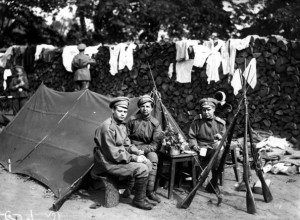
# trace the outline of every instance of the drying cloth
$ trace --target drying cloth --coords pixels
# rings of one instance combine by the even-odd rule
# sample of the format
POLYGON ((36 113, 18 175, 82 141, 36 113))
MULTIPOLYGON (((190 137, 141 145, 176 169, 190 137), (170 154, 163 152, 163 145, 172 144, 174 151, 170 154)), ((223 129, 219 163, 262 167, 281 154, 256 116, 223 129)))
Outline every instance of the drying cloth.
POLYGON ((8 48, 5 53, 4 53, 0 59, 0 67, 5 68, 6 66, 7 61, 10 60, 10 59, 13 54, 13 48, 17 46, 12 46, 8 48))
POLYGON ((211 80, 216 82, 220 80, 219 77, 219 73, 218 69, 222 61, 222 59, 221 55, 219 51, 220 49, 225 43, 224 41, 217 41, 216 47, 215 45, 214 47, 214 43, 211 39, 210 41, 206 41, 203 43, 203 47, 202 45, 198 45, 194 47, 195 49, 195 53, 194 66, 202 68, 206 60, 206 73, 208 77, 207 81, 209 85, 211 80))
POLYGON ((181 61, 188 60, 190 59, 188 51, 188 48, 191 46, 194 50, 194 46, 198 45, 199 41, 197 40, 184 40, 180 41, 177 41, 175 45, 176 47, 176 61, 181 61))
POLYGON ((7 87, 7 85, 6 80, 8 79, 6 78, 12 75, 12 73, 10 69, 5 69, 3 75, 3 87, 5 91, 7 87))
POLYGON ((63 64, 66 70, 70 72, 72 72, 72 61, 75 55, 77 55, 79 52, 77 48, 77 45, 73 45, 71 46, 65 46, 63 49, 62 57, 63 59, 63 64))
POLYGON ((173 78, 172 77, 174 70, 174 65, 172 62, 169 66, 168 73, 169 78, 173 78))
POLYGON ((125 68, 126 65, 129 70, 132 70, 134 60, 133 59, 133 51, 136 47, 136 45, 132 43, 129 44, 121 43, 120 53, 119 60, 119 70, 121 70, 125 68))
POLYGON ((194 66, 201 68, 203 67, 206 61, 208 56, 211 54, 211 50, 207 47, 203 45, 196 45, 194 48, 195 55, 194 62, 194 66))
POLYGON ((176 62, 176 80, 181 83, 187 83, 191 82, 191 73, 193 66, 193 64, 194 60, 188 60, 186 61, 176 62))
POLYGON ((110 66, 110 72, 113 76, 114 75, 118 73, 118 59, 120 51, 121 46, 119 43, 118 45, 112 46, 109 47, 110 54, 110 58, 109 62, 110 66))
POLYGON ((232 75, 234 72, 235 62, 236 54, 236 50, 241 50, 246 48, 249 47, 249 43, 251 38, 251 36, 247 36, 246 38, 242 39, 230 39, 229 41, 229 45, 230 51, 229 49, 230 59, 229 57, 230 63, 230 69, 229 73, 232 75))
POLYGON ((89 55, 90 58, 91 56, 91 59, 93 55, 97 53, 98 53, 98 49, 102 44, 101 43, 95 46, 90 46, 86 47, 85 52, 85 54, 89 55))
POLYGON ((40 56, 43 49, 47 49, 52 50, 56 49, 56 47, 52 45, 44 44, 40 44, 42 45, 37 45, 36 48, 35 57, 35 61, 40 59, 40 56))
POLYGON ((243 75, 253 90, 257 83, 257 76, 256 63, 256 59, 254 58, 252 58, 250 62, 246 68, 243 74, 243 75))
POLYGON ((223 74, 226 75, 230 72, 230 64, 229 47, 229 40, 225 42, 221 48, 222 64, 223 74))
POLYGON ((231 82, 231 86, 232 86, 234 91, 234 95, 237 95, 239 90, 242 89, 241 73, 241 69, 239 68, 237 69, 236 69, 233 75, 231 82))

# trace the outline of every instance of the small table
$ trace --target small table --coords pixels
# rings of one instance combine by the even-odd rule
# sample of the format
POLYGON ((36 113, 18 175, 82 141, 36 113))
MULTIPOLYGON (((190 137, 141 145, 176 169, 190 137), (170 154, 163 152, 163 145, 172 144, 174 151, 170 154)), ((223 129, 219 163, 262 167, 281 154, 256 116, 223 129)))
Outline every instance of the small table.
POLYGON ((168 199, 172 199, 173 195, 174 182, 176 170, 176 164, 179 163, 186 162, 190 162, 191 167, 192 183, 194 188, 196 185, 196 180, 195 155, 197 158, 197 153, 184 153, 177 155, 172 155, 161 153, 160 155, 159 153, 159 158, 157 174, 155 185, 155 190, 157 190, 161 178, 167 179, 169 181, 168 192, 168 199), (165 176, 162 172, 163 166, 163 162, 165 161, 169 161, 170 163, 169 174, 165 176))

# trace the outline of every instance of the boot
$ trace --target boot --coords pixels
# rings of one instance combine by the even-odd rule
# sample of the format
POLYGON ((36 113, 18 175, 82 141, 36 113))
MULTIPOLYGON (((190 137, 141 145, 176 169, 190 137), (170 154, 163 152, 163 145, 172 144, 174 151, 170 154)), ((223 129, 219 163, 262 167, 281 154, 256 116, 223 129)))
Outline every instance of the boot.
POLYGON ((211 193, 220 194, 220 191, 218 185, 218 178, 219 176, 217 172, 216 171, 212 171, 212 180, 211 178, 210 183, 208 183, 205 189, 207 192, 211 193))
POLYGON ((146 201, 145 202, 146 194, 146 189, 148 178, 149 177, 145 177, 143 178, 136 178, 135 181, 135 196, 133 200, 133 205, 136 207, 146 210, 150 210, 154 207, 151 205, 146 201))
POLYGON ((132 193, 132 191, 134 187, 135 182, 135 178, 133 177, 129 177, 128 180, 127 188, 125 190, 122 196, 124 198, 129 198, 132 193))
POLYGON ((157 171, 156 169, 152 169, 149 174, 147 186, 146 194, 148 198, 159 203, 161 202, 161 200, 156 194, 154 191, 154 188, 156 176, 157 171))
POLYGON ((157 196, 155 192, 151 191, 153 192, 147 192, 147 197, 150 199, 159 203, 161 202, 161 199, 157 196))

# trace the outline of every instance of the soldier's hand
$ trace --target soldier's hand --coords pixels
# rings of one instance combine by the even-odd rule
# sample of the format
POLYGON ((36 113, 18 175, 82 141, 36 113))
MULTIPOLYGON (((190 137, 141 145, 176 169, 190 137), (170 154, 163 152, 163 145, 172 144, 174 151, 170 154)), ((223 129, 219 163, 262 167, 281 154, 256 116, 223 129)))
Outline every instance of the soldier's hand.
POLYGON ((193 150, 197 152, 199 152, 201 148, 197 145, 195 145, 194 147, 193 145, 193 150))
POLYGON ((147 163, 148 159, 143 155, 139 155, 141 156, 137 156, 137 161, 135 162, 140 163, 147 163))
POLYGON ((221 140, 222 139, 222 135, 218 133, 214 136, 215 140, 221 140))

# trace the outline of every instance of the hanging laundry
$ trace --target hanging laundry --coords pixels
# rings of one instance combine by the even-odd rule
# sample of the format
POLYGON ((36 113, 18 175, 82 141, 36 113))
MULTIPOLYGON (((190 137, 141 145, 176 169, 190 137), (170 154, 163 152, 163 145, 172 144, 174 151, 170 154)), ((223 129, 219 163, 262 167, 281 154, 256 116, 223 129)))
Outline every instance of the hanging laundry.
POLYGON ((234 91, 234 95, 237 95, 240 89, 241 91, 242 87, 242 83, 241 74, 241 69, 239 68, 237 69, 236 69, 233 75, 231 82, 231 86, 232 86, 234 91))
POLYGON ((229 41, 225 41, 227 42, 221 47, 222 66, 223 74, 223 75, 227 75, 230 71, 230 64, 229 47, 229 41))
POLYGON ((176 47, 176 61, 180 61, 187 60, 191 59, 189 55, 189 48, 193 48, 194 46, 198 45, 199 41, 197 40, 183 40, 181 41, 177 41, 175 45, 176 47))
POLYGON ((24 68, 27 74, 33 73, 34 71, 35 64, 35 60, 36 46, 34 45, 30 46, 28 46, 25 51, 24 56, 24 68))
POLYGON ((85 54, 90 55, 88 56, 92 58, 93 55, 97 53, 98 53, 98 48, 103 45, 101 43, 95 46, 90 46, 86 47, 85 52, 85 54))
POLYGON ((230 64, 230 69, 229 73, 232 75, 234 72, 235 62, 236 54, 236 50, 242 50, 248 47, 249 47, 250 39, 251 39, 251 35, 243 39, 231 39, 229 40, 229 44, 230 64))
POLYGON ((11 69, 5 69, 3 75, 3 87, 5 91, 7 87, 7 85, 6 81, 8 77, 12 75, 11 69))
POLYGON ((257 74, 256 63, 256 59, 254 58, 253 57, 244 71, 243 75, 252 89, 254 89, 257 83, 257 74))
POLYGON ((113 76, 114 75, 118 73, 118 60, 121 47, 121 46, 119 43, 118 45, 112 46, 109 47, 110 54, 110 58, 109 62, 110 66, 110 72, 113 76))
POLYGON ((13 54, 11 58, 13 58, 13 62, 12 62, 14 66, 18 65, 20 66, 24 66, 24 54, 27 48, 27 46, 15 46, 13 49, 13 54))
POLYGON ((210 84, 210 81, 214 81, 216 82, 220 80, 219 77, 219 67, 222 61, 222 59, 221 55, 219 51, 220 49, 225 43, 224 41, 217 41, 217 45, 214 45, 214 43, 211 39, 210 41, 206 41, 202 44, 204 45, 199 45, 195 46, 195 55, 194 66, 202 68, 203 67, 205 62, 206 62, 206 71, 208 84, 210 84))
POLYGON ((191 82, 191 74, 193 66, 194 60, 188 60, 186 61, 176 62, 176 80, 181 83, 187 83, 191 82))
POLYGON ((136 45, 132 43, 129 44, 121 43, 121 45, 119 57, 119 70, 121 70, 125 68, 126 65, 129 70, 132 70, 133 64, 134 63, 133 56, 133 51, 136 47, 136 45))
POLYGON ((45 49, 54 50, 56 47, 52 45, 44 44, 40 44, 42 45, 37 45, 36 48, 35 57, 35 61, 39 60, 40 58, 41 53, 43 49, 45 49))
POLYGON ((63 59, 63 64, 65 68, 68 72, 72 72, 72 61, 75 55, 77 55, 79 52, 77 48, 77 45, 72 45, 70 46, 65 46, 63 49, 62 57, 63 59))
POLYGON ((169 78, 173 78, 172 77, 174 70, 174 64, 172 63, 170 63, 168 71, 168 74, 169 78))
POLYGON ((17 46, 10 46, 2 56, 0 60, 0 67, 5 68, 7 63, 7 61, 9 61, 10 60, 12 55, 13 55, 13 48, 17 46))

